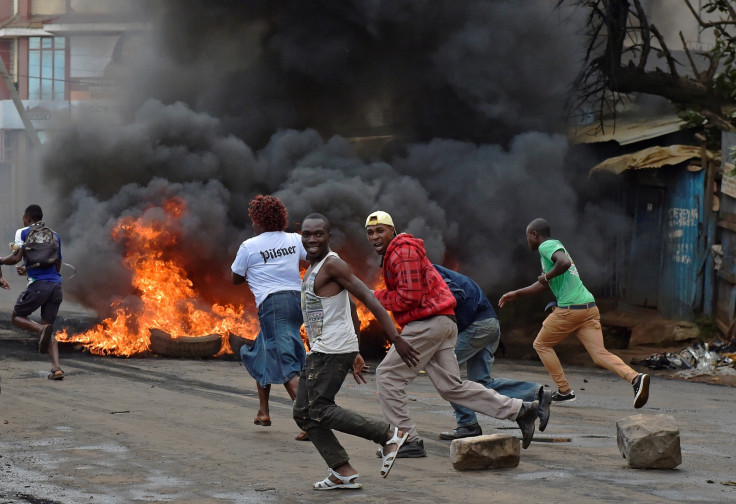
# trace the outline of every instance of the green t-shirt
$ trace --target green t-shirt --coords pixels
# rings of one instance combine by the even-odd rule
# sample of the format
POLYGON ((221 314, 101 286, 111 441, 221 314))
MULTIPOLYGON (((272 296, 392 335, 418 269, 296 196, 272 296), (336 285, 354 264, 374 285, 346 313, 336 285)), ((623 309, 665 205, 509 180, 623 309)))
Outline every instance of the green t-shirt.
POLYGON ((593 295, 586 289, 581 280, 575 265, 570 256, 559 240, 549 239, 541 243, 538 250, 540 254, 542 268, 544 273, 548 272, 553 268, 554 264, 552 260, 552 256, 556 251, 561 250, 567 255, 571 262, 570 268, 561 275, 549 280, 549 286, 556 298, 559 306, 564 306, 589 303, 594 301, 593 295))

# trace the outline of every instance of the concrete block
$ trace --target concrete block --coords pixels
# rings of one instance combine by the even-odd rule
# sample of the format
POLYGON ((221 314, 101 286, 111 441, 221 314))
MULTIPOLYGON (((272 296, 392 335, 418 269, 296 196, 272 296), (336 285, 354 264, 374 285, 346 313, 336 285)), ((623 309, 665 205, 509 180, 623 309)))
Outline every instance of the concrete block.
POLYGON ((520 441, 510 434, 493 434, 453 440, 450 447, 450 457, 453 467, 457 470, 474 470, 518 467, 520 459, 520 441))
POLYGON ((658 321, 656 322, 642 323, 635 325, 632 329, 631 336, 629 342, 630 347, 642 345, 663 344, 670 344, 675 342, 674 331, 675 333, 676 323, 671 321, 663 322, 658 321))
POLYGON ((676 325, 673 334, 675 341, 685 341, 699 339, 701 332, 699 328, 696 324, 690 322, 684 321, 679 321, 676 325))
POLYGON ((617 422, 617 442, 620 452, 628 461, 630 467, 644 469, 672 469, 680 465, 682 461, 679 430, 672 415, 650 415, 646 416, 641 414, 628 417, 617 422))

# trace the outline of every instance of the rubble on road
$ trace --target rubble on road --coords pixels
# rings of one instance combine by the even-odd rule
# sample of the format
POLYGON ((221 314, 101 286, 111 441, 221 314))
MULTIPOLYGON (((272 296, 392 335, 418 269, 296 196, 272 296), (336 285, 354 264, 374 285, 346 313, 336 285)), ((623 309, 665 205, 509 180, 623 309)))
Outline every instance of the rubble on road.
POLYGON ((616 423, 617 431, 617 444, 623 457, 627 459, 630 467, 641 469, 673 469, 682 463, 682 459, 679 429, 676 424, 674 417, 670 415, 645 415, 639 414, 622 419, 616 423))
POLYGON ((704 375, 736 375, 736 339, 728 341, 699 342, 687 347, 680 351, 675 353, 668 352, 664 353, 656 353, 646 358, 632 363, 643 365, 653 369, 679 370, 676 375, 686 378, 704 375))

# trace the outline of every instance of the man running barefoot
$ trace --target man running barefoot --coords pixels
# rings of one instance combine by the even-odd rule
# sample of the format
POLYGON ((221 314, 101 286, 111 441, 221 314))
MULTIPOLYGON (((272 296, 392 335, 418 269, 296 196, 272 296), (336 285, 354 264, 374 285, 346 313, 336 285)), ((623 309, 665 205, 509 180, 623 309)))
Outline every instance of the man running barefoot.
MULTIPOLYGON (((535 400, 539 400, 539 430, 544 432, 549 418, 549 406, 552 394, 539 383, 492 376, 492 367, 495 359, 494 355, 500 343, 500 325, 492 305, 480 286, 468 276, 435 264, 434 267, 446 282, 457 302, 455 312, 458 328, 458 334, 455 352, 459 365, 466 363, 468 380, 472 380, 506 396, 531 402, 535 400)), ((457 427, 452 431, 439 434, 440 439, 449 440, 477 436, 483 434, 474 411, 456 404, 452 404, 455 411, 457 427)))

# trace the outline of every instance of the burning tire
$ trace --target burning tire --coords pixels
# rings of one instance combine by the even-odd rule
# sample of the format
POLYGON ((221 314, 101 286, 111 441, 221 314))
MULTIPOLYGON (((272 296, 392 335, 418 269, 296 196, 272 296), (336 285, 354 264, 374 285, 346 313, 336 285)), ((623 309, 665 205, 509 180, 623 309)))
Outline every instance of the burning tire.
POLYGON ((232 351, 233 355, 236 360, 240 360, 240 350, 244 345, 251 346, 253 345, 255 340, 253 339, 244 338, 236 334, 230 333, 229 338, 229 344, 232 351))
POLYGON ((162 356, 186 358, 209 358, 214 356, 220 351, 222 344, 220 335, 216 334, 204 335, 206 336, 172 338, 170 334, 158 329, 149 329, 150 335, 150 350, 155 354, 162 356))

